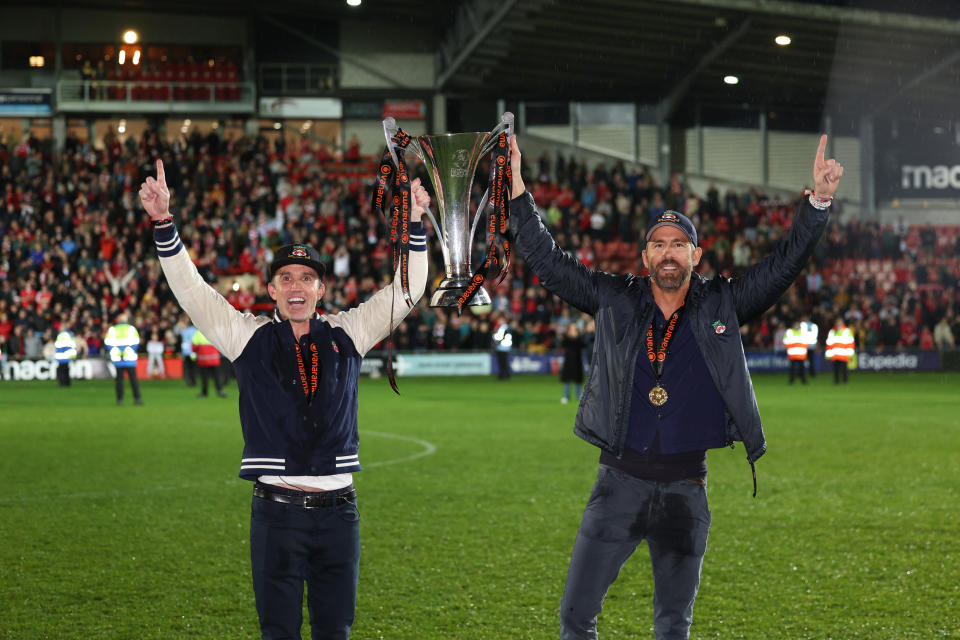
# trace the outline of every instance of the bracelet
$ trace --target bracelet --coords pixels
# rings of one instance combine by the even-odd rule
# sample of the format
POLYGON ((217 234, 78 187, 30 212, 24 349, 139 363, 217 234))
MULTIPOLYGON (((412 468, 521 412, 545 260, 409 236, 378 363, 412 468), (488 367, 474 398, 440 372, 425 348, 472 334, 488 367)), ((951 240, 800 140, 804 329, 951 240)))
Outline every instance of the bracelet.
POLYGON ((818 210, 824 210, 830 207, 832 203, 832 196, 819 196, 814 193, 810 193, 809 198, 808 198, 811 205, 818 210))
POLYGON ((151 220, 152 227, 156 228, 160 228, 168 226, 173 224, 173 216, 158 220, 151 220))

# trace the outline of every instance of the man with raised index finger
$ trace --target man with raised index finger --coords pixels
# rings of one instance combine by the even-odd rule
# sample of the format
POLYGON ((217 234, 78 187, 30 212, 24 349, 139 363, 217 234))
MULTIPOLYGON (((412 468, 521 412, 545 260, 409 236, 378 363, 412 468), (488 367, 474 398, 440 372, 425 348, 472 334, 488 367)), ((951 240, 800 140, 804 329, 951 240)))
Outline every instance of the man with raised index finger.
MULTIPOLYGON (((141 185, 140 198, 151 220, 161 265, 170 287, 198 330, 235 366, 239 390, 239 409, 244 441, 239 477, 254 482, 250 531, 253 587, 263 640, 300 638, 304 582, 313 640, 346 640, 354 618, 360 551, 358 513, 352 474, 361 470, 357 419, 358 379, 362 357, 407 315, 398 279, 355 308, 321 316, 315 308, 324 294, 325 265, 314 247, 296 244, 278 248, 269 267, 267 291, 276 304, 272 318, 238 312, 200 277, 180 239, 170 211, 162 161, 157 160, 157 178, 150 177, 141 185)), ((414 304, 424 292, 427 274, 426 241, 421 216, 431 200, 417 179, 412 184, 409 282, 414 304)))
POLYGON ((546 288, 596 320, 594 356, 575 422, 575 433, 601 449, 598 475, 575 540, 561 604, 561 637, 566 640, 597 639, 597 618, 607 591, 621 568, 642 541, 648 542, 654 582, 653 615, 657 640, 688 639, 711 518, 706 495, 706 450, 742 441, 751 467, 767 448, 738 328, 773 305, 800 273, 827 223, 831 202, 844 169, 833 160, 825 160, 826 135, 821 137, 814 161, 814 191, 803 198, 789 231, 768 256, 737 277, 708 279, 693 272, 702 254, 694 224, 680 212, 666 211, 648 221, 642 260, 650 275, 612 274, 589 269, 558 247, 535 211, 533 198, 524 189, 516 140, 511 141, 513 182, 510 223, 517 250, 546 288))

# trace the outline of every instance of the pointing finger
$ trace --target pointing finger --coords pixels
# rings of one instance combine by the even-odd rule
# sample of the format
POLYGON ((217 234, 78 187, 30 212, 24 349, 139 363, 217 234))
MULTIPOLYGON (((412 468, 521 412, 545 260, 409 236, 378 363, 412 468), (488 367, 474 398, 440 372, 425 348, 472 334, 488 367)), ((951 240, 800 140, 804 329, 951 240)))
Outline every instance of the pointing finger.
POLYGON ((158 159, 156 164, 157 168, 157 179, 160 183, 165 184, 165 173, 163 163, 161 159, 158 159))
POLYGON ((823 134, 820 138, 819 144, 816 155, 816 161, 818 164, 824 162, 824 158, 827 141, 827 135, 823 134))

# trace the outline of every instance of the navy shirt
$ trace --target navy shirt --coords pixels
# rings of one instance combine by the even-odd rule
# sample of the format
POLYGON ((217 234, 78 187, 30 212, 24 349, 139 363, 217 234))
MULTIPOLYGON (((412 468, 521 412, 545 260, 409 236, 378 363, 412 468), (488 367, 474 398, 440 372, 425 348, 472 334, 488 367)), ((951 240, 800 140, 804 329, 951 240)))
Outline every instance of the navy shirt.
MULTIPOLYGON (((667 349, 660 384, 668 393, 668 401, 659 408, 650 402, 649 392, 658 382, 647 354, 645 338, 637 357, 626 446, 642 454, 658 453, 671 454, 705 450, 726 445, 726 416, 723 401, 713 382, 695 339, 690 323, 695 314, 684 312, 681 316, 667 349)), ((658 308, 654 314, 654 351, 660 344, 669 320, 658 308)))

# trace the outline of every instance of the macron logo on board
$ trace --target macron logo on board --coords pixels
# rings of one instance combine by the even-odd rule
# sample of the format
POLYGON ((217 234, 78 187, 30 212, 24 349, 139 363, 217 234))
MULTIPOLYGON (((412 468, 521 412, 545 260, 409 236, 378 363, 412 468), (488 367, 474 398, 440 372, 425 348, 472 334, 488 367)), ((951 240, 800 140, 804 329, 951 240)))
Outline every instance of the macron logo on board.
POLYGON ((902 165, 901 185, 903 189, 934 189, 939 190, 956 189, 960 190, 960 165, 949 166, 943 165, 902 165))

